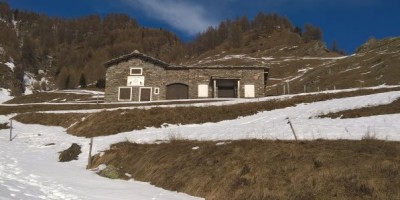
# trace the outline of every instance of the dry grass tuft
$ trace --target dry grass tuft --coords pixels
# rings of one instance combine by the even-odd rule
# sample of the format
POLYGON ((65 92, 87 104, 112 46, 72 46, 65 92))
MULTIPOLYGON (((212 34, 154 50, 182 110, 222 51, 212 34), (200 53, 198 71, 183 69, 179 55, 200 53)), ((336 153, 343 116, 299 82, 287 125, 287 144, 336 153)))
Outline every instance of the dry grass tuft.
POLYGON ((145 181, 165 189, 184 192, 192 195, 204 197, 209 200, 232 199, 254 200, 263 199, 361 199, 400 199, 400 143, 374 140, 356 141, 341 140, 337 141, 306 141, 299 143, 292 141, 266 141, 256 140, 234 141, 218 146, 216 142, 178 141, 168 143, 156 144, 135 144, 126 142, 113 145, 101 158, 97 154, 94 158, 94 166, 102 164, 113 165, 123 172, 131 174, 135 180, 145 181), (195 146, 200 148, 193 151, 195 146))

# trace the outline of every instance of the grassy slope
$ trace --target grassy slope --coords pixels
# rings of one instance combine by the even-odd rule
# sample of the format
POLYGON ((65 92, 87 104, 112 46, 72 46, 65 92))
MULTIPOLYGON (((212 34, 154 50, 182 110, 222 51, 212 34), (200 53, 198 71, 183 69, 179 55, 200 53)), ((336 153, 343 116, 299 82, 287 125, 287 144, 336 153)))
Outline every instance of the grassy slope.
POLYGON ((148 127, 160 127, 163 123, 176 124, 194 124, 210 122, 216 122, 226 120, 235 119, 241 116, 246 116, 256 114, 257 112, 266 111, 293 106, 300 103, 306 103, 326 100, 335 98, 339 98, 363 95, 381 92, 391 90, 399 90, 398 89, 366 90, 360 90, 351 92, 333 93, 313 95, 296 96, 286 100, 257 102, 222 106, 198 107, 157 108, 146 110, 139 109, 129 110, 105 111, 91 115, 85 120, 77 123, 66 131, 74 135, 87 137, 116 134, 122 132, 141 129, 148 127))
MULTIPOLYGON (((400 88, 386 88, 388 89, 366 90, 361 90, 349 92, 331 93, 324 94, 296 96, 285 100, 277 100, 221 106, 199 107, 153 108, 147 110, 141 109, 120 110, 110 111, 103 111, 98 113, 86 114, 72 114, 27 113, 18 115, 14 118, 23 123, 62 126, 68 128, 67 132, 74 135, 87 137, 116 134, 122 132, 143 129, 146 127, 160 127, 163 123, 176 124, 188 124, 212 122, 216 122, 224 120, 235 119, 241 116, 246 116, 255 114, 258 112, 271 110, 293 106, 300 103, 306 103, 331 99, 371 94, 388 91, 395 91, 400 88), (83 116, 86 120, 81 120, 83 116)), ((20 109, 26 112, 30 109, 38 111, 45 105, 40 105, 37 107, 23 106, 20 109)), ((0 113, 10 110, 16 112, 16 108, 4 107, 0 107, 0 113), (1 109, 9 109, 4 111, 1 109)), ((81 105, 78 109, 88 109, 89 107, 100 107, 103 105, 81 105)), ((74 105, 57 105, 56 108, 69 108, 74 105)), ((52 104, 47 106, 51 108, 52 104)))
POLYGON ((325 117, 336 118, 340 117, 341 118, 354 118, 370 116, 377 115, 389 114, 400 113, 400 100, 396 100, 390 104, 384 105, 375 106, 357 109, 343 111, 334 113, 330 113, 325 115, 319 116, 321 117, 325 117))
POLYGON ((307 141, 299 143, 284 141, 235 141, 222 145, 218 145, 214 142, 180 141, 174 141, 162 144, 146 144, 142 145, 129 143, 114 144, 103 156, 94 158, 95 165, 103 164, 113 165, 119 169, 121 175, 129 172, 135 180, 148 181, 152 184, 170 190, 175 190, 198 196, 204 197, 208 200, 235 199, 251 200, 256 199, 292 199, 301 200, 324 199, 400 199, 400 143, 369 140, 365 141, 307 141), (197 151, 191 148, 198 146, 197 151))
POLYGON ((34 94, 19 96, 14 98, 4 103, 7 104, 15 104, 36 103, 43 103, 45 102, 58 103, 78 101, 96 100, 95 95, 89 94, 83 94, 67 93, 47 92, 39 92, 34 94))
POLYGON ((29 112, 50 111, 76 110, 104 109, 112 108, 127 107, 136 107, 156 105, 180 104, 197 103, 202 103, 219 101, 221 100, 211 100, 207 101, 201 100, 189 100, 187 101, 181 101, 159 102, 137 103, 138 102, 126 103, 105 104, 99 103, 100 104, 92 103, 81 103, 65 104, 61 103, 57 104, 36 104, 14 105, 0 105, 0 115, 7 115, 13 113, 25 113, 29 112))

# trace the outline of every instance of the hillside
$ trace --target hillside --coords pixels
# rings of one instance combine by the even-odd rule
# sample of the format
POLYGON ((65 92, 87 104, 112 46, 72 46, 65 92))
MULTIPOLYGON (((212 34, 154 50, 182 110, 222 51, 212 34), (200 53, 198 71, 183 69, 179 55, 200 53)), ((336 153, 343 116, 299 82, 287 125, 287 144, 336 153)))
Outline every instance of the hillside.
POLYGON ((72 19, 66 19, 48 16, 27 11, 21 11, 10 8, 7 3, 0 3, 0 49, 0 69, 2 78, 0 88, 12 89, 13 94, 24 93, 25 89, 33 89, 44 90, 60 88, 74 88, 81 84, 82 76, 87 85, 93 85, 104 78, 105 73, 104 62, 119 55, 130 52, 134 49, 147 53, 169 62, 174 60, 182 45, 180 40, 174 34, 164 30, 142 27, 132 18, 123 14, 111 14, 102 18, 97 15, 93 15, 72 19), (5 67, 7 63, 11 63, 16 67, 13 69, 5 67), (24 85, 32 87, 36 81, 35 88, 25 88, 24 85))
POLYGON ((199 35, 192 41, 184 43, 174 34, 165 30, 143 27, 133 18, 122 14, 111 14, 104 17, 94 15, 73 19, 65 19, 24 11, 14 10, 5 3, 0 3, 0 67, 0 88, 11 89, 12 95, 28 94, 35 90, 63 89, 89 86, 94 87, 104 87, 105 70, 103 63, 112 58, 137 50, 141 52, 176 65, 194 66, 215 65, 239 65, 243 66, 266 65, 270 67, 270 71, 266 89, 266 95, 278 95, 290 92, 295 93, 369 86, 398 84, 397 78, 399 59, 399 38, 390 38, 380 41, 371 39, 353 55, 343 56, 337 47, 332 51, 324 44, 322 30, 309 24, 305 25, 304 30, 292 24, 288 18, 273 14, 259 13, 252 21, 245 17, 223 21, 216 27, 211 27, 199 35))
POLYGON ((400 84, 397 76, 400 72, 400 38, 388 38, 381 40, 376 40, 372 39, 359 48, 355 54, 345 56, 329 51, 321 41, 314 41, 307 43, 302 42, 301 38, 294 34, 289 32, 276 31, 272 34, 262 37, 254 42, 253 45, 258 43, 261 47, 257 49, 251 46, 247 48, 235 49, 228 51, 219 51, 215 50, 213 53, 205 54, 201 57, 191 60, 186 64, 195 66, 214 65, 238 65, 242 66, 265 65, 270 67, 269 79, 267 83, 267 95, 278 95, 288 93, 287 82, 289 82, 289 87, 290 93, 311 92, 326 90, 340 89, 360 87, 375 86, 384 84, 389 85, 400 84), (282 42, 282 38, 286 38, 286 42, 282 42))

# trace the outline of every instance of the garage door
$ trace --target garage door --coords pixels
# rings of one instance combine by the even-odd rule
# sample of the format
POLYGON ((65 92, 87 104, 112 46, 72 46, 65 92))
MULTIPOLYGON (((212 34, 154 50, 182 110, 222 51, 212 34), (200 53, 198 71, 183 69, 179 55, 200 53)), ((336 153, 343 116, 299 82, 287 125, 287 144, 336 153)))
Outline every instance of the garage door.
POLYGON ((233 87, 218 87, 218 97, 221 98, 234 98, 236 97, 235 92, 235 88, 233 87))
POLYGON ((166 99, 170 100, 173 99, 188 99, 189 97, 188 92, 189 88, 188 85, 177 83, 173 84, 171 84, 167 86, 167 88, 166 99))
POLYGON ((221 98, 234 98, 238 96, 236 94, 237 80, 225 79, 224 79, 222 80, 217 80, 217 85, 218 97, 221 98))

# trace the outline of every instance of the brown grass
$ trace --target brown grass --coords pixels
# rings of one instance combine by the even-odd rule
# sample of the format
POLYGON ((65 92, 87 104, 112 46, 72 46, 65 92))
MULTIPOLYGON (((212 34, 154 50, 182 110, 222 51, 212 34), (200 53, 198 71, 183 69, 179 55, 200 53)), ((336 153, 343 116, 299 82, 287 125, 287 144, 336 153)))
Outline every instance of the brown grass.
POLYGON ((25 114, 20 114, 12 118, 22 123, 29 124, 37 124, 49 126, 60 126, 66 128, 70 127, 73 124, 83 119, 83 118, 88 116, 90 114, 76 113, 65 113, 61 114, 47 113, 23 113, 25 114))
POLYGON ((22 113, 31 112, 44 111, 67 110, 77 110, 100 109, 114 108, 123 107, 136 107, 140 106, 161 105, 178 104, 197 103, 201 103, 221 101, 222 100, 210 100, 206 101, 200 100, 190 100, 186 101, 180 101, 160 102, 138 103, 137 102, 127 103, 103 104, 90 103, 62 104, 39 104, 17 105, 0 105, 0 115, 5 115, 13 113, 22 113))
POLYGON ((398 99, 390 104, 384 105, 374 106, 357 109, 349 110, 342 111, 334 113, 329 113, 325 115, 319 116, 319 117, 340 118, 356 118, 370 116, 378 115, 393 114, 400 113, 400 99, 398 99))
POLYGON ((241 116, 246 116, 256 114, 257 112, 266 111, 293 106, 300 103, 306 103, 326 100, 335 98, 339 98, 362 95, 386 91, 391 89, 384 89, 382 90, 362 90, 350 92, 312 95, 298 96, 285 100, 279 100, 239 104, 223 106, 197 107, 158 108, 154 108, 147 110, 140 109, 128 110, 105 111, 91 115, 86 120, 79 122, 67 130, 68 133, 79 136, 89 137, 115 134, 127 131, 143 129, 146 127, 160 127, 163 123, 176 124, 194 124, 210 122, 216 122, 224 120, 235 119, 241 116))
POLYGON ((145 181, 168 190, 184 192, 196 196, 204 197, 208 200, 235 199, 251 200, 266 199, 297 199, 301 200, 324 199, 400 199, 400 143, 371 140, 365 141, 306 141, 299 143, 288 141, 271 141, 248 140, 229 142, 223 145, 216 145, 217 142, 177 141, 161 144, 143 144, 121 143, 113 145, 102 157, 94 156, 94 166, 101 164, 113 165, 119 169, 121 174, 130 173, 135 180, 145 181), (196 150, 191 149, 196 146, 200 148, 196 150))
POLYGON ((8 125, 8 123, 0 123, 0 129, 6 129, 10 128, 8 125))
POLYGON ((16 104, 37 103, 50 102, 55 103, 62 103, 74 101, 81 101, 96 100, 94 99, 92 94, 77 94, 73 93, 43 92, 34 93, 34 94, 19 96, 14 98, 4 103, 7 104, 16 104))

